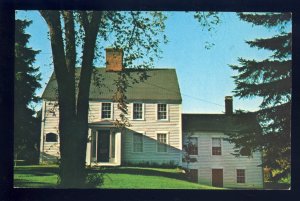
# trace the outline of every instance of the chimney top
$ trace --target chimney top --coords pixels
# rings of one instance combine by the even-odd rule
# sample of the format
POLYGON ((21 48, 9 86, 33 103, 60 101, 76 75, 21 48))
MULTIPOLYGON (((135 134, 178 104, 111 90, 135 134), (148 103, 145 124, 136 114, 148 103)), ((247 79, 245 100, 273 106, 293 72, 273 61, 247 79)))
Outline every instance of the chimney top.
POLYGON ((106 53, 106 71, 114 72, 121 71, 124 69, 123 64, 123 49, 119 48, 107 47, 106 49, 105 47, 106 53))
POLYGON ((232 96, 225 96, 225 114, 228 115, 232 115, 233 113, 233 100, 232 96))

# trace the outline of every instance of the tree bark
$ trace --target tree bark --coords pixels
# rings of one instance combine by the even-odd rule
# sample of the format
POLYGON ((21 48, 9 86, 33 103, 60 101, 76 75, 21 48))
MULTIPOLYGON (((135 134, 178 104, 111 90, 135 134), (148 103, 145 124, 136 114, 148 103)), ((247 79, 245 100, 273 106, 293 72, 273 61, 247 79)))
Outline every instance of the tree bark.
POLYGON ((55 73, 58 85, 59 120, 60 148, 61 160, 59 173, 60 179, 59 183, 62 188, 72 188, 85 187, 86 179, 85 164, 86 148, 88 133, 88 120, 89 98, 89 93, 96 42, 97 35, 101 18, 101 12, 93 12, 90 23, 87 19, 84 25, 85 29, 85 33, 82 64, 78 92, 77 105, 76 102, 75 69, 76 57, 76 53, 74 17, 72 11, 61 11, 65 25, 65 34, 66 44, 64 48, 61 23, 60 20, 60 11, 39 11, 49 27, 53 59, 55 73))

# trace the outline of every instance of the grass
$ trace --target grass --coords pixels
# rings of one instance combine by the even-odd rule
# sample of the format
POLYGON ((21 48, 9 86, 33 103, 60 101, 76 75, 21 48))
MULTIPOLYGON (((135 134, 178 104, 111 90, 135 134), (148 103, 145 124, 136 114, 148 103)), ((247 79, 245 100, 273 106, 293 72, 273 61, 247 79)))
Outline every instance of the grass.
MULTIPOLYGON (((104 184, 100 187, 107 189, 221 189, 213 187, 190 182, 186 180, 184 175, 180 169, 174 168, 156 168, 134 167, 112 167, 103 169, 104 175, 104 184)), ((19 166, 14 169, 14 186, 17 187, 46 188, 55 188, 57 181, 57 175, 58 167, 54 165, 41 165, 39 166, 19 166)), ((91 174, 95 174, 100 171, 97 169, 90 169, 89 172, 91 174)))

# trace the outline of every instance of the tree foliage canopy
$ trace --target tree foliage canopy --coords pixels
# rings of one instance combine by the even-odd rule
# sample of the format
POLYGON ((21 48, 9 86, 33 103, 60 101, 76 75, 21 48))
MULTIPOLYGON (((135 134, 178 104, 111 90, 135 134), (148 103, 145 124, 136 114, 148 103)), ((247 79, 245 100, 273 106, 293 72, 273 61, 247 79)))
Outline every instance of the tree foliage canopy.
POLYGON ((273 169, 273 179, 277 180, 288 175, 290 172, 291 159, 290 161, 291 147, 291 95, 292 85, 291 81, 292 69, 292 40, 291 25, 292 17, 291 13, 239 13, 238 15, 241 20, 251 23, 257 26, 263 26, 270 29, 275 29, 278 33, 272 37, 268 38, 261 38, 246 42, 250 47, 272 51, 272 56, 263 60, 239 58, 239 65, 231 65, 231 68, 237 72, 237 76, 233 76, 236 86, 234 90, 235 95, 241 98, 259 97, 263 98, 260 109, 257 113, 257 118, 261 126, 262 131, 245 132, 241 134, 230 134, 229 141, 235 143, 235 147, 239 149, 243 148, 247 148, 253 151, 260 150, 264 152, 263 162, 263 166, 273 169))
POLYGON ((39 136, 39 132, 36 128, 39 122, 33 116, 35 112, 31 105, 34 101, 36 104, 39 100, 35 93, 36 89, 41 87, 39 82, 40 80, 39 68, 33 65, 35 61, 35 56, 40 52, 27 46, 30 36, 30 35, 25 33, 25 29, 31 24, 31 21, 17 19, 15 22, 15 63, 14 86, 14 148, 15 156, 18 155, 23 159, 32 160, 34 156, 31 154, 33 153, 37 154, 38 152, 34 147, 35 143, 38 143, 39 136))
MULTIPOLYGON (((124 52, 124 65, 128 68, 132 68, 141 69, 141 80, 145 78, 145 73, 142 69, 147 69, 153 65, 154 58, 159 56, 159 43, 167 38, 161 37, 161 33, 164 29, 164 22, 165 16, 160 12, 146 12, 134 11, 128 12, 106 11, 51 11, 41 10, 40 13, 45 20, 49 28, 54 68, 58 86, 59 124, 61 164, 60 165, 59 182, 62 187, 83 187, 88 183, 85 170, 85 157, 88 138, 88 120, 89 98, 90 83, 95 61, 105 59, 101 52, 108 44, 114 48, 121 48, 124 52), (81 68, 79 79, 75 79, 75 66, 77 63, 81 68)), ((117 89, 113 98, 115 102, 119 102, 118 107, 123 113, 127 113, 126 96, 126 89, 130 80, 130 76, 122 72, 119 72, 119 77, 115 82, 117 89)), ((120 121, 126 123, 125 115, 123 114, 120 121)), ((102 87, 101 82, 97 86, 102 87)))

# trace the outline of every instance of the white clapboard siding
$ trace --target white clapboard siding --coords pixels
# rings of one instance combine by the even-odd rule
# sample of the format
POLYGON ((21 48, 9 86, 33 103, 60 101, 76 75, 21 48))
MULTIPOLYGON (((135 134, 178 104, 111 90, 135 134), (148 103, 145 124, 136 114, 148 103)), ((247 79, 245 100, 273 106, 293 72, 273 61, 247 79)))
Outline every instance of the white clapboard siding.
POLYGON ((56 106, 56 102, 52 101, 44 101, 43 107, 43 115, 44 119, 42 119, 42 123, 41 144, 41 157, 40 161, 42 162, 49 161, 57 161, 60 155, 59 152, 59 131, 58 127, 59 119, 59 115, 58 106, 56 106), (58 142, 55 143, 51 142, 45 142, 45 138, 48 133, 53 133, 58 134, 58 142))
MULTIPOLYGON (((212 185, 212 169, 223 169, 223 183, 224 187, 245 188, 263 188, 263 178, 262 167, 258 167, 262 162, 262 157, 260 152, 254 152, 252 159, 246 156, 242 156, 238 158, 232 155, 233 151, 234 151, 232 143, 231 145, 228 141, 222 140, 222 155, 218 156, 212 155, 212 138, 215 137, 225 138, 226 137, 223 133, 205 132, 195 132, 190 136, 198 138, 198 156, 191 156, 197 159, 197 162, 189 163, 189 169, 198 169, 198 181, 203 184, 212 185), (236 178, 236 169, 245 169, 245 173, 246 183, 237 183, 236 178)), ((183 167, 185 167, 187 163, 183 163, 183 167)))
MULTIPOLYGON (((181 164, 181 152, 182 148, 181 137, 182 137, 181 130, 181 104, 168 104, 168 120, 164 121, 159 121, 156 116, 157 112, 156 110, 157 104, 155 103, 148 103, 144 105, 144 120, 132 120, 132 104, 128 104, 128 114, 127 116, 131 125, 126 131, 121 134, 122 145, 121 147, 122 156, 121 161, 127 163, 158 163, 156 164, 166 163, 181 164), (156 146, 157 131, 168 132, 168 153, 158 153, 156 146), (144 141, 143 153, 134 153, 133 150, 132 132, 145 132, 144 141)), ((59 113, 58 108, 53 101, 45 101, 44 127, 43 128, 42 136, 44 136, 48 133, 59 133, 58 128, 59 113), (48 112, 50 111, 55 111, 55 113, 48 112)), ((101 121, 101 117, 100 113, 101 105, 101 101, 90 101, 89 108, 89 122, 94 122, 101 121)), ((113 103, 113 115, 112 119, 114 120, 119 118, 120 112, 117 108, 117 103, 113 103)), ((57 153, 59 150, 59 143, 57 147, 51 147, 48 153, 57 153)), ((43 140, 44 147, 42 150, 46 149, 45 143, 43 140)))
MULTIPOLYGON (((144 105, 144 120, 132 120, 132 104, 128 104, 128 113, 127 117, 129 118, 131 125, 126 132, 122 133, 122 161, 132 163, 153 163, 162 164, 164 163, 169 164, 171 163, 179 165, 181 161, 181 105, 177 104, 168 104, 168 121, 161 121, 157 120, 156 114, 157 114, 156 110, 157 104, 155 103, 148 103, 144 105), (167 132, 168 136, 168 147, 166 153, 161 153, 157 152, 157 132, 167 132), (139 153, 133 152, 133 139, 132 132, 140 132, 144 133, 143 142, 143 152, 139 153)), ((118 118, 120 111, 116 109, 116 103, 115 105, 114 118, 118 118)))

